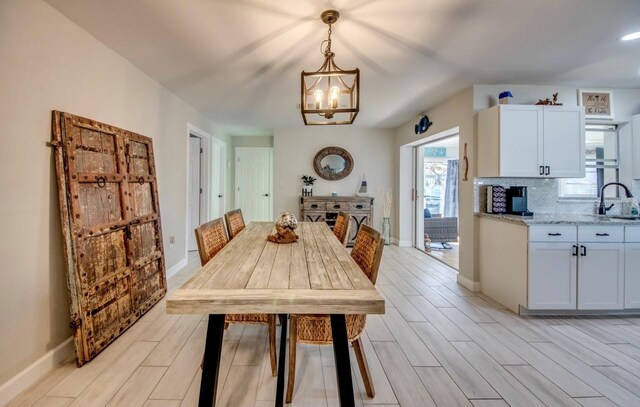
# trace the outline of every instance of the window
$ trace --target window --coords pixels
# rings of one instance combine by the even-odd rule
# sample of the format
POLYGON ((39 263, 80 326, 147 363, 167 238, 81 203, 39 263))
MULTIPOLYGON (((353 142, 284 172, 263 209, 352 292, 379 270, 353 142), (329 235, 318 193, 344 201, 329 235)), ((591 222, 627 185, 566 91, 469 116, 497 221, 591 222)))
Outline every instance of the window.
MULTIPOLYGON (((612 125, 587 125, 585 133, 586 141, 585 163, 586 167, 586 173, 584 178, 576 179, 559 179, 559 198, 579 198, 592 199, 598 197, 601 186, 609 182, 619 182, 619 140, 617 127, 612 125)), ((617 187, 605 191, 606 197, 618 197, 617 187)))

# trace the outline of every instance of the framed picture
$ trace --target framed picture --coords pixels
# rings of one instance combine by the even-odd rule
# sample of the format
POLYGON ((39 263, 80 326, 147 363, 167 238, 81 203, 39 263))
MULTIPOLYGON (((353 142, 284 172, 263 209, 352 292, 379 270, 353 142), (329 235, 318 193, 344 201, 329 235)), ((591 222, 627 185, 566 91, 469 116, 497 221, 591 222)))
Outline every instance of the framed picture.
POLYGON ((614 119, 613 92, 610 90, 594 90, 578 89, 578 102, 579 106, 584 106, 585 110, 585 119, 614 119))

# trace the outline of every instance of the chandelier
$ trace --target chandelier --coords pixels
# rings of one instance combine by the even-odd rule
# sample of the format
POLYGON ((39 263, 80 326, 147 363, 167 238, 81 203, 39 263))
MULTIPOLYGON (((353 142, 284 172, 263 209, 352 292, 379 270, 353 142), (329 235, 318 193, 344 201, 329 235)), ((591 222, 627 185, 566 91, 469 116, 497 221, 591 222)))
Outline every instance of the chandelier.
POLYGON ((340 15, 338 11, 332 10, 326 10, 321 15, 321 20, 328 25, 328 38, 321 43, 321 52, 324 56, 324 63, 317 71, 309 72, 303 71, 301 75, 301 111, 305 125, 335 125, 352 124, 359 111, 359 80, 360 76, 359 69, 345 70, 338 67, 334 61, 335 55, 332 51, 331 44, 332 25, 337 21, 340 15))

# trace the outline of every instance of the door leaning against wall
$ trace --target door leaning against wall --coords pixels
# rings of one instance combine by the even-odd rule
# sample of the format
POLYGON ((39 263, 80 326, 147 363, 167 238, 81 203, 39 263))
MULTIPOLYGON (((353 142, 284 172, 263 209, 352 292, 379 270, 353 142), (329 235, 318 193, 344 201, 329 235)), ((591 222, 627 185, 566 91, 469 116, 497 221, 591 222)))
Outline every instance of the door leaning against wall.
POLYGON ((242 210, 245 222, 256 221, 268 221, 272 220, 272 210, 273 206, 272 193, 272 177, 273 168, 272 163, 273 149, 269 147, 235 147, 235 206, 242 210))

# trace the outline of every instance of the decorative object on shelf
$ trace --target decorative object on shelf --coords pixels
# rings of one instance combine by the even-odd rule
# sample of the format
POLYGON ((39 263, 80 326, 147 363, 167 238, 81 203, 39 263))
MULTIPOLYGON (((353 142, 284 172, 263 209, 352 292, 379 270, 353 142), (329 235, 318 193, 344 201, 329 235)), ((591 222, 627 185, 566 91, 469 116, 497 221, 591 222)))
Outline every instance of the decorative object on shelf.
POLYGON ((364 173, 362 173, 361 178, 360 186, 359 186, 358 190, 355 195, 358 196, 364 196, 364 197, 368 196, 367 189, 367 184, 366 177, 364 173))
POLYGON ((337 191, 336 193, 335 191, 331 193, 332 198, 333 197, 337 197, 338 196, 337 191))
POLYGON ((320 16, 322 21, 329 26, 327 39, 321 43, 321 52, 324 56, 324 63, 317 71, 309 72, 303 71, 301 75, 301 111, 305 125, 335 125, 352 124, 359 111, 359 98, 360 72, 358 68, 350 70, 344 70, 338 67, 334 61, 335 55, 332 51, 332 25, 338 20, 340 13, 335 10, 326 10, 320 16))
POLYGON ((295 216, 290 212, 282 212, 276 221, 275 226, 276 232, 268 236, 268 240, 275 243, 284 244, 292 243, 298 240, 299 237, 297 235, 294 231, 298 226, 298 222, 295 216))
POLYGON ((584 106, 585 110, 585 119, 614 119, 613 92, 610 90, 592 90, 578 89, 578 106, 584 106))
POLYGON ((424 134, 433 123, 429 120, 428 116, 424 115, 423 115, 420 120, 415 126, 415 134, 424 134))
POLYGON ((513 97, 512 93, 509 91, 504 91, 499 94, 499 103, 500 105, 504 105, 509 104, 510 99, 514 98, 513 97))
POLYGON ((538 101, 535 105, 549 105, 560 106, 564 105, 562 103, 558 103, 557 98, 558 100, 558 92, 557 92, 552 95, 552 99, 547 98, 543 100, 544 99, 538 99, 538 101))
POLYGON ((467 143, 464 143, 464 151, 463 156, 464 170, 463 181, 468 181, 468 174, 469 164, 467 154, 467 143))
POLYGON ((389 187, 382 190, 382 206, 383 216, 382 229, 382 233, 384 240, 384 245, 391 245, 390 230, 390 216, 392 205, 392 191, 389 187))
POLYGON ((340 180, 346 178, 351 173, 354 164, 352 157, 348 151, 340 147, 330 146, 319 151, 314 158, 314 169, 320 177, 326 180, 340 180))
POLYGON ((313 194, 313 186, 315 182, 317 179, 314 177, 306 175, 303 175, 301 178, 304 184, 304 186, 302 190, 302 196, 312 196, 313 194))

